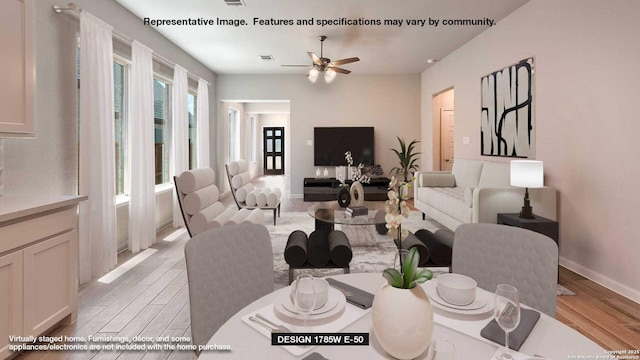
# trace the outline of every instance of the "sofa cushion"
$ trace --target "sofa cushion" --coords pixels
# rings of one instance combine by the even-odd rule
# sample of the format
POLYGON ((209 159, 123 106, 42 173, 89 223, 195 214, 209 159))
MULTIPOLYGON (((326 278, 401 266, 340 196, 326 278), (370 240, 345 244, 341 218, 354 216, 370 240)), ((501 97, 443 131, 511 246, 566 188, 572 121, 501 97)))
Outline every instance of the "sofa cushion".
POLYGON ((480 160, 455 159, 454 164, 452 169, 452 173, 455 177, 456 187, 466 188, 468 187, 473 188, 478 187, 479 181, 483 166, 484 161, 480 160))
POLYGON ((420 200, 426 202, 432 207, 446 214, 463 223, 470 223, 472 220, 473 209, 466 204, 464 197, 465 188, 459 187, 446 188, 442 187, 423 187, 418 189, 418 196, 420 200))
POLYGON ((483 188, 511 188, 510 181, 510 164, 506 163, 490 162, 488 161, 484 163, 478 187, 483 188))

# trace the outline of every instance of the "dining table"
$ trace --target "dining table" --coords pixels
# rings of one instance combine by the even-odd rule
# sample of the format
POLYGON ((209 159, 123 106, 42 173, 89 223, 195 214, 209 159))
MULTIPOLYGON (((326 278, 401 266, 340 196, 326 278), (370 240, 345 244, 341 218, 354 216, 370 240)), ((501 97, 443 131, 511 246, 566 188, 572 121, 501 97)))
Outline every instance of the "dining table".
MULTIPOLYGON (((361 309, 347 302, 344 309, 355 321, 346 324, 339 332, 344 333, 368 333, 370 344, 365 346, 331 345, 307 345, 294 354, 283 346, 271 345, 271 339, 265 331, 251 325, 247 320, 248 316, 260 312, 273 318, 274 302, 285 294, 290 293, 290 287, 285 287, 259 298, 238 312, 222 325, 206 344, 212 346, 228 346, 229 351, 203 351, 198 359, 303 359, 311 353, 315 352, 327 359, 393 359, 384 350, 377 340, 372 328, 371 309, 361 309)), ((516 360, 535 356, 558 360, 562 359, 593 358, 606 355, 605 349, 570 327, 542 312, 539 320, 520 349, 516 360)), ((433 306, 433 317, 434 325, 432 341, 446 340, 454 345, 458 360, 489 360, 493 358, 497 350, 503 346, 482 337, 479 332, 493 319, 493 311, 470 315, 457 312, 451 312, 442 307, 433 306)), ((385 280, 380 273, 351 273, 353 274, 335 275, 329 277, 362 290, 375 294, 385 280)), ((306 326, 290 324, 278 317, 279 322, 295 332, 319 332, 318 328, 310 320, 306 326)), ((418 359, 428 359, 427 350, 418 359)), ((492 296, 491 292, 479 289, 486 296, 492 296)))

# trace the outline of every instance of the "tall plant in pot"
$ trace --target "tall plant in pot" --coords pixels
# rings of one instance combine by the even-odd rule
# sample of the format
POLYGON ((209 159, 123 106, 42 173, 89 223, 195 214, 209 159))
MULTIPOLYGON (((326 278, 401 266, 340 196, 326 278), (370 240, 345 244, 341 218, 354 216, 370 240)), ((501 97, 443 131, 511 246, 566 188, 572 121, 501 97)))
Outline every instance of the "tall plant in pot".
POLYGON ((393 177, 391 182, 387 201, 385 205, 387 228, 389 228, 391 237, 395 239, 398 249, 399 269, 393 268, 386 269, 382 275, 388 282, 383 284, 375 295, 372 310, 372 323, 375 335, 383 348, 393 357, 399 359, 412 359, 417 357, 425 351, 429 345, 433 330, 433 314, 431 304, 424 289, 418 285, 433 278, 433 274, 428 268, 418 272, 419 254, 416 248, 410 249, 403 260, 402 240, 407 237, 407 231, 402 229, 402 219, 409 216, 409 209, 406 203, 406 193, 409 189, 408 182, 399 182, 393 177))
POLYGON ((399 162, 399 166, 393 168, 391 172, 402 178, 405 183, 407 183, 413 178, 413 174, 417 171, 419 166, 416 162, 420 159, 417 156, 421 154, 420 152, 414 152, 416 144, 420 142, 417 140, 413 140, 407 146, 404 138, 397 137, 400 145, 400 149, 390 149, 395 152, 398 157, 399 162))

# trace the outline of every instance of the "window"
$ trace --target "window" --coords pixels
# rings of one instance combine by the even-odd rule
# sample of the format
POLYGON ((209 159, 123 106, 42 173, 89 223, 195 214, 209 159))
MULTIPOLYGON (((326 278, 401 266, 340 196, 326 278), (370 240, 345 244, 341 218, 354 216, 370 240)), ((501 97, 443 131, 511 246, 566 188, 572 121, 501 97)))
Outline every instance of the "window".
POLYGON ((125 193, 125 179, 126 157, 127 124, 126 119, 126 87, 127 83, 126 74, 127 69, 126 65, 115 60, 113 64, 114 80, 114 103, 115 125, 115 175, 116 195, 121 195, 125 193))
POLYGON ((257 123, 256 118, 253 114, 250 118, 250 132, 251 136, 250 141, 250 159, 248 159, 252 162, 256 162, 257 160, 257 144, 258 140, 257 137, 257 123))
POLYGON ((188 94, 188 126, 189 146, 188 150, 189 158, 189 169, 197 169, 197 94, 190 92, 188 94))
POLYGON ((228 152, 228 163, 231 163, 239 158, 240 135, 239 122, 239 114, 237 110, 230 108, 228 113, 229 119, 229 138, 228 145, 229 143, 228 152))
POLYGON ((169 183, 170 159, 171 127, 170 102, 170 83, 154 76, 154 119, 155 157, 155 185, 169 183))

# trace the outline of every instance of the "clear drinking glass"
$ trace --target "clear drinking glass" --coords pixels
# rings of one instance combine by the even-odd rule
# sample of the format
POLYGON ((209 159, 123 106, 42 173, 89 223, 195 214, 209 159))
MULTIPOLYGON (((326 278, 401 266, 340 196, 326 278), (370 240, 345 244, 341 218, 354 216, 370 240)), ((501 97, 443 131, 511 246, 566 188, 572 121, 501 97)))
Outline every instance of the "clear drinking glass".
POLYGON ((400 257, 402 260, 402 265, 403 267, 405 262, 407 255, 408 257, 409 250, 405 249, 401 249, 397 251, 396 251, 394 259, 394 264, 393 268, 397 270, 402 273, 401 269, 400 268, 400 257))
POLYGON ((434 360, 456 360, 456 355, 455 346, 451 342, 444 340, 438 340, 432 342, 431 346, 429 359, 434 360))
POLYGON ((313 276, 308 274, 304 274, 297 277, 294 290, 294 304, 299 312, 303 317, 305 328, 307 325, 307 319, 315 307, 315 299, 316 301, 313 276))
POLYGON ((500 355, 499 359, 512 360, 513 358, 510 353, 509 344, 509 333, 517 327, 520 321, 520 306, 518 289, 513 286, 506 284, 498 284, 495 294, 494 313, 494 317, 499 326, 505 331, 505 349, 504 353, 500 355))

